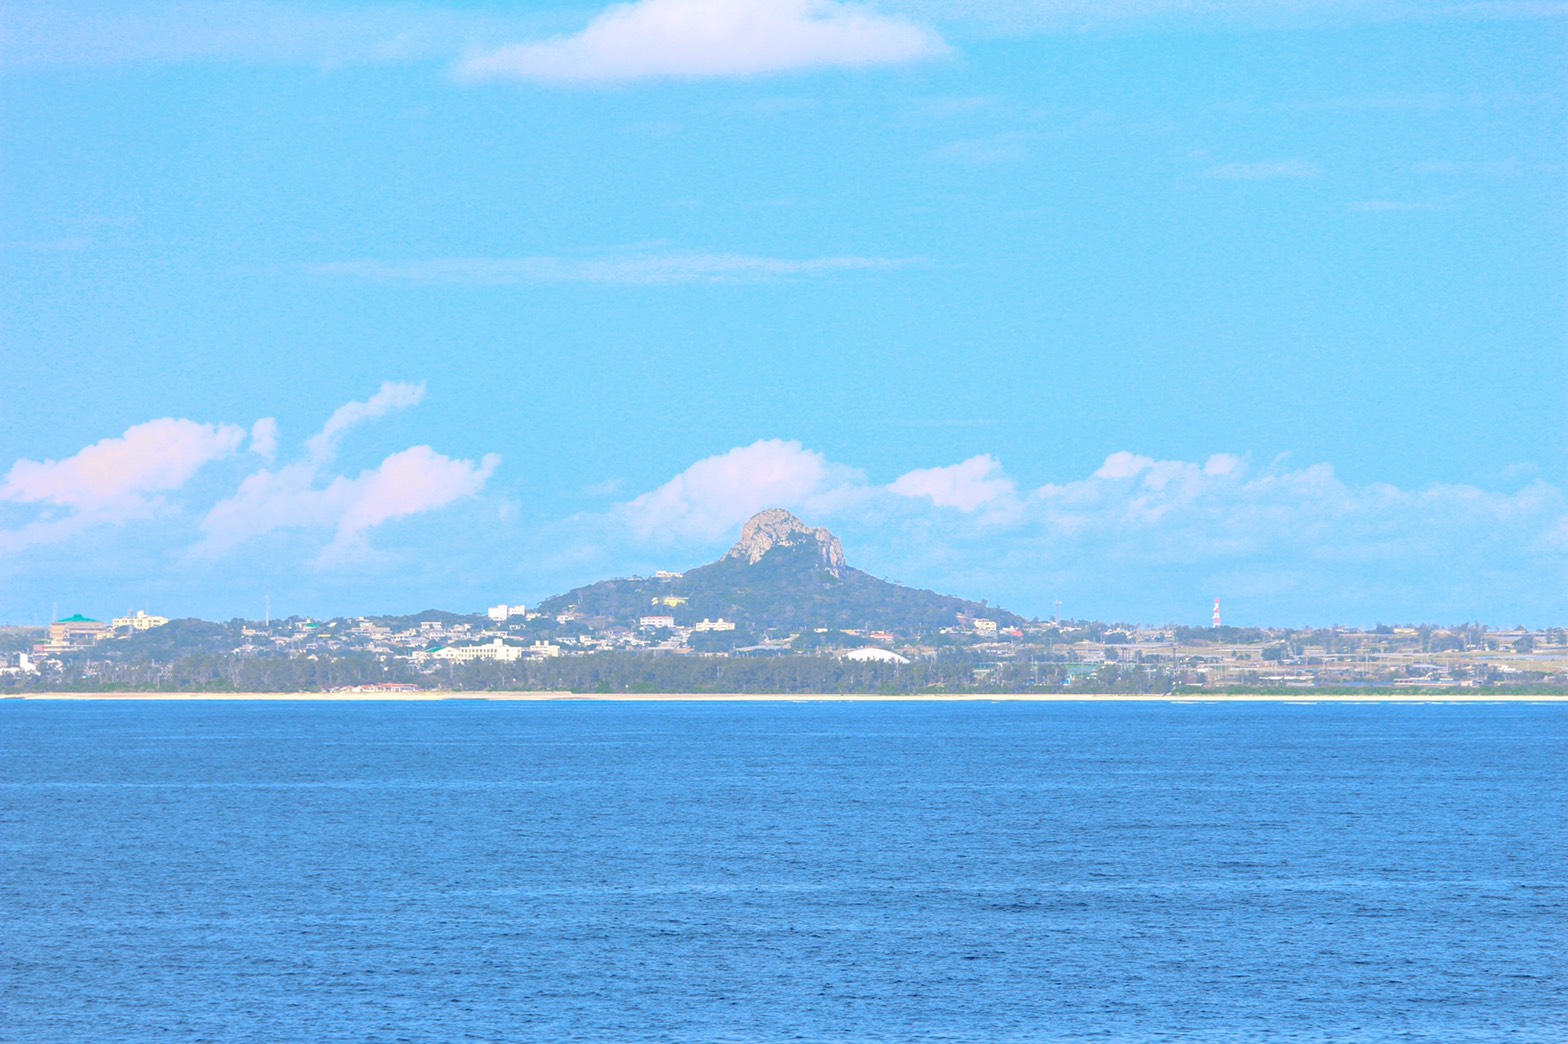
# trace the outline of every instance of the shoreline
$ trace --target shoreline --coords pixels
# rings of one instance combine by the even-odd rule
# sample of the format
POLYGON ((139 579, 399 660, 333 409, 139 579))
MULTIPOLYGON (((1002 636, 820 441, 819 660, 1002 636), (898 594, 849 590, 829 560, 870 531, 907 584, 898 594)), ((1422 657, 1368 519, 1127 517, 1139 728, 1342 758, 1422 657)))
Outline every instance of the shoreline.
POLYGON ((1364 694, 1265 694, 1231 693, 1169 694, 1017 693, 939 695, 935 694, 647 693, 578 693, 557 691, 471 692, 433 690, 410 693, 283 692, 203 693, 199 692, 44 692, 7 694, 0 699, 21 701, 330 702, 703 702, 726 703, 773 702, 918 703, 1034 702, 1045 703, 1224 703, 1568 703, 1568 695, 1478 692, 1473 695, 1372 692, 1364 694))

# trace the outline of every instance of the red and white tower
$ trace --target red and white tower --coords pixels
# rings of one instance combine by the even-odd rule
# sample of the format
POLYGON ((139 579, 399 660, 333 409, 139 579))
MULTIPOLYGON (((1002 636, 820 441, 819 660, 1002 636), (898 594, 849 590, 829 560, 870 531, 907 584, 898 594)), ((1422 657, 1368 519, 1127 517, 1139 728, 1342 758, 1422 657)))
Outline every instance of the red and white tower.
POLYGON ((1212 620, 1212 626, 1218 629, 1221 625, 1221 619, 1220 600, 1217 596, 1214 601, 1212 620))

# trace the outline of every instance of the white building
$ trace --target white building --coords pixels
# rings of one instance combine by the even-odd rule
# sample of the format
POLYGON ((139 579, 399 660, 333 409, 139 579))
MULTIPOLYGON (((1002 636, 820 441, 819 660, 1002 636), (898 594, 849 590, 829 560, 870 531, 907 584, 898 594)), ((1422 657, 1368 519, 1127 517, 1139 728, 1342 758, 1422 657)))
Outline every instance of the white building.
POLYGON ((639 627, 651 629, 664 628, 674 629, 676 625, 675 620, 671 615, 649 615, 640 617, 639 627))
POLYGON ((843 654, 841 658, 858 662, 876 662, 902 664, 907 664, 911 662, 908 658, 890 650, 873 647, 867 647, 852 650, 843 654))
POLYGON ((524 650, 518 646, 508 645, 501 639, 497 638, 488 643, 468 646, 453 646, 439 647, 420 654, 415 654, 416 659, 431 659, 452 662, 469 662, 477 660, 486 660, 506 662, 514 662, 522 658, 524 650))
POLYGON ((655 573, 655 578, 659 580, 677 580, 683 578, 683 572, 663 571, 662 570, 655 573))
POLYGON ((490 620, 496 622, 504 622, 513 617, 527 617, 526 605, 507 605, 503 604, 487 608, 487 615, 490 620))
POLYGON ((537 660, 556 657, 560 656, 562 651, 559 645, 542 641, 536 641, 526 650, 530 658, 537 660))
POLYGON ((973 628, 976 633, 983 636, 996 636, 998 629, 998 625, 995 620, 980 618, 973 619, 973 628))
POLYGON ((693 629, 698 632, 707 631, 733 631, 736 627, 735 622, 725 621, 722 617, 717 620, 709 620, 705 618, 696 624, 693 629))

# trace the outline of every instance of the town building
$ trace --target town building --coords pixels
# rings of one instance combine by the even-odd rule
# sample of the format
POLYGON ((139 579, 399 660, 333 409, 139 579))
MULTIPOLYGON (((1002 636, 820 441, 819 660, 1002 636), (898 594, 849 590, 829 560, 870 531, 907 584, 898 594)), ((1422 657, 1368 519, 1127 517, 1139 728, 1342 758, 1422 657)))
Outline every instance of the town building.
MULTIPOLYGON (((522 658, 523 651, 521 647, 507 644, 499 637, 488 643, 466 646, 443 646, 426 651, 422 658, 451 662, 469 662, 477 660, 485 660, 505 662, 514 662, 522 658)), ((416 653, 416 659, 421 657, 416 653)))
POLYGON ((115 629, 128 628, 137 632, 164 626, 170 621, 165 617, 150 615, 139 609, 133 616, 120 617, 113 620, 112 625, 115 629))
POLYGON ((70 648, 79 648, 89 646, 110 633, 110 627, 102 622, 88 618, 81 614, 74 615, 52 622, 49 628, 49 645, 57 649, 70 648))
POLYGON ((710 620, 705 618, 693 626, 693 630, 700 632, 707 631, 732 631, 736 630, 736 624, 721 617, 717 620, 710 620))
POLYGON ((906 657, 887 649, 876 647, 866 647, 849 651, 841 655, 843 659, 859 662, 878 662, 883 663, 906 664, 912 662, 906 657))
POLYGON ((674 617, 669 615, 647 615, 640 617, 639 627, 650 629, 663 628, 673 629, 676 625, 674 617))

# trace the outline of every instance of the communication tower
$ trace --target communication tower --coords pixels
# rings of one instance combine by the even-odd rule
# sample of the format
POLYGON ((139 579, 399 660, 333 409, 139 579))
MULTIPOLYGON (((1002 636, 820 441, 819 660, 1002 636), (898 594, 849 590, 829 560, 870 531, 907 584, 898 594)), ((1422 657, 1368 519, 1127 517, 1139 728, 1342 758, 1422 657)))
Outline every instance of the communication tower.
POLYGON ((1217 596, 1214 601, 1212 620, 1212 625, 1215 629, 1221 627, 1221 619, 1220 600, 1217 596))

